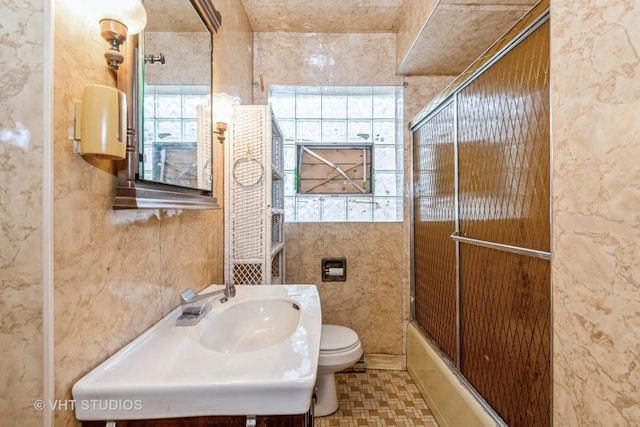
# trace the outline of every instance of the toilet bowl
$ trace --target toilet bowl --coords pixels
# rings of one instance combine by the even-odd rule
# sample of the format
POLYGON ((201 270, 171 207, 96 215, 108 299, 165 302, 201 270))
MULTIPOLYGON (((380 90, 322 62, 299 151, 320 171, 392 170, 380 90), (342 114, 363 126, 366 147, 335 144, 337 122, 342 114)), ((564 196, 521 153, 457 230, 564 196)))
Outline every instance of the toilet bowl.
POLYGON ((314 413, 315 417, 325 416, 335 412, 338 408, 337 392, 334 374, 355 364, 360 358, 363 352, 362 347, 356 332, 344 326, 332 325, 322 325, 318 369, 318 376, 316 384, 317 392, 317 398, 314 413))

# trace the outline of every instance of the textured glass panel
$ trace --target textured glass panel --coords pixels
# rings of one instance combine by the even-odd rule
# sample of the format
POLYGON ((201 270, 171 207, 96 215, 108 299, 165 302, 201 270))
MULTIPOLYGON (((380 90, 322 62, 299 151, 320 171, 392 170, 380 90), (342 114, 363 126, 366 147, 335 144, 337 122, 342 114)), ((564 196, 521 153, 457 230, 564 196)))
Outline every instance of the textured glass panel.
POLYGON ((310 221, 308 222, 320 221, 320 197, 314 197, 312 198, 308 197, 301 197, 297 199, 297 219, 300 221, 310 221))
POLYGON ((278 124, 283 134, 284 144, 295 144, 295 137, 296 127, 295 120, 282 120, 278 119, 278 124))
POLYGON ((144 107, 145 121, 147 117, 154 117, 155 115, 155 97, 151 92, 151 94, 147 92, 144 97, 144 107))
POLYGON ((156 101, 156 117, 165 118, 177 118, 181 117, 181 99, 180 95, 158 95, 156 101))
POLYGON ((371 127, 371 121, 352 121, 350 120, 348 124, 348 142, 364 142, 371 141, 372 128, 371 127))
POLYGON ((182 118, 197 118, 197 107, 200 105, 208 105, 208 98, 205 96, 198 96, 188 95, 183 98, 183 105, 182 118))
POLYGON ((293 222, 297 220, 297 216, 296 207, 297 203, 296 197, 285 197, 285 221, 288 222, 293 222))
POLYGON ((196 120, 184 120, 183 123, 183 138, 182 136, 183 141, 191 141, 195 143, 197 140, 197 130, 198 124, 196 120))
POLYGON ((292 196, 296 195, 296 190, 295 186, 296 182, 296 175, 294 171, 289 171, 285 172, 285 184, 284 191, 286 196, 292 196))
POLYGON ((143 143, 145 143, 145 145, 152 146, 155 139, 156 139, 155 134, 155 121, 150 119, 144 121, 144 134, 143 143))
POLYGON ((324 96, 322 99, 322 117, 331 119, 334 118, 347 119, 347 96, 324 96))
POLYGON ((299 120, 297 123, 297 142, 317 142, 321 141, 321 122, 318 120, 310 121, 312 120, 299 120))
POLYGON ((396 171, 396 146, 376 146, 375 153, 375 164, 374 166, 376 171, 396 171))
POLYGON ((296 116, 299 118, 319 118, 321 115, 321 99, 319 96, 309 95, 298 95, 296 102, 296 116))
POLYGON ((322 207, 323 211, 322 216, 322 221, 327 222, 341 222, 345 221, 347 217, 346 210, 346 199, 343 197, 323 197, 322 202, 322 207))
POLYGON ((457 356, 456 308, 457 304, 456 287, 456 261, 455 242, 448 237, 455 231, 454 200, 455 196, 454 179, 454 104, 450 104, 414 132, 413 159, 414 179, 414 223, 415 319, 428 335, 440 346, 450 359, 456 362, 457 356))
POLYGON ((360 198, 348 198, 348 221, 372 221, 372 202, 371 198, 367 197, 360 198))
POLYGON ((391 120, 374 120, 373 125, 373 130, 374 142, 377 144, 395 144, 396 129, 395 125, 395 121, 391 120))
POLYGON ((399 175, 395 172, 388 173, 376 171, 374 178, 374 194, 377 196, 396 196, 397 194, 399 175))
POLYGON ((400 211, 399 208, 402 202, 402 198, 391 197, 387 198, 383 197, 375 197, 373 202, 374 210, 374 221, 396 221, 401 219, 397 217, 400 211))
MULTIPOLYGON (((395 124, 395 119, 402 97, 402 90, 395 87, 295 86, 270 86, 269 91, 269 100, 284 135, 285 144, 306 143, 333 143, 337 142, 362 143, 371 143, 375 139, 375 143, 392 145, 402 140, 402 127, 395 124), (349 125, 348 109, 361 112, 366 120, 352 120, 349 125), (377 116, 376 127, 377 137, 373 136, 372 123, 374 109, 377 116), (319 99, 321 107, 319 111, 314 111, 317 107, 319 99)), ((383 148, 383 167, 402 173, 402 147, 398 146, 394 152, 387 147, 383 148)), ((286 190, 294 194, 294 171, 298 166, 297 151, 288 148, 285 152, 285 168, 288 172, 286 184, 286 190)), ((394 180, 391 176, 384 177, 380 186, 385 196, 395 187, 394 194, 401 194, 402 186, 397 174, 394 180)), ((352 220, 341 214, 333 217, 333 207, 326 212, 325 208, 332 207, 335 201, 326 199, 321 206, 321 220, 337 221, 352 220)), ((372 197, 367 200, 362 199, 367 207, 364 212, 356 215, 357 209, 351 210, 356 221, 372 220, 372 197)), ((402 203, 396 204, 401 211, 391 220, 389 201, 376 217, 385 220, 397 221, 402 220, 402 203)), ((292 215, 294 211, 287 216, 287 221, 303 221, 299 215, 292 215)), ((288 196, 289 209, 296 209, 298 205, 297 201, 288 196)), ((346 196, 342 196, 345 207, 342 211, 346 212, 348 204, 346 196)), ((351 168, 352 160, 346 159, 347 168, 351 168)), ((371 158, 375 161, 375 148, 371 158)))
MULTIPOLYGON (((415 316, 416 320, 450 357, 454 357, 456 349, 460 351, 459 370, 508 425, 528 427, 550 425, 550 282, 549 261, 523 255, 460 243, 460 348, 452 340, 456 307, 446 303, 456 296, 442 284, 455 282, 455 276, 443 280, 442 274, 450 270, 444 261, 456 258, 448 235, 454 230, 453 215, 454 200, 446 189, 453 185, 455 176, 443 174, 451 149, 433 142, 453 138, 450 126, 440 126, 437 121, 451 106, 447 106, 414 132, 414 188, 415 316)), ((458 107, 460 232, 464 237, 548 251, 550 230, 549 211, 549 43, 547 22, 477 77, 457 95, 458 107)))
POLYGON ((374 95, 373 102, 373 118, 386 118, 395 119, 395 112, 396 104, 395 93, 389 94, 380 94, 374 95))
POLYGON ((295 118, 295 110, 296 102, 294 93, 278 93, 269 96, 269 103, 275 116, 279 118, 295 118))
POLYGON ((372 115, 372 99, 371 95, 350 95, 348 98, 348 109, 349 117, 356 118, 370 118, 372 115))
POLYGON ((296 160, 296 145, 284 145, 284 169, 290 171, 297 167, 296 160))
POLYGON ((341 121, 329 120, 323 120, 322 125, 322 142, 343 142, 347 140, 346 123, 345 119, 341 121))
POLYGON ((156 120, 156 141, 166 141, 166 142, 179 140, 181 137, 181 130, 182 120, 156 120))
POLYGON ((549 40, 545 30, 538 30, 526 39, 458 94, 460 127, 459 138, 460 188, 460 229, 464 236, 482 240, 545 251, 550 251, 550 154, 548 50, 549 40))
POLYGON ((474 387, 496 411, 509 426, 550 426, 550 396, 550 316, 550 280, 549 261, 471 245, 462 244, 460 249, 461 259, 461 289, 462 307, 461 311, 462 341, 461 371, 474 387))

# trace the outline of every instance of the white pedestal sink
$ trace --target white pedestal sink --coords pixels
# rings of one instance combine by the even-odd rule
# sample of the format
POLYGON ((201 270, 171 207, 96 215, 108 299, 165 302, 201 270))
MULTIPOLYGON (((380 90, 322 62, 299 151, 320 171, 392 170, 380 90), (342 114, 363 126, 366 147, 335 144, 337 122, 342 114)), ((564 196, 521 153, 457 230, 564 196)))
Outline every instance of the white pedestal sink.
MULTIPOLYGON (((257 415, 302 414, 308 411, 317 374, 321 324, 321 306, 315 285, 265 285, 261 286, 237 286, 237 295, 224 304, 214 303, 213 308, 196 326, 179 327, 174 324, 181 313, 178 308, 77 382, 72 389, 77 420, 114 420, 226 415, 257 415)), ((210 292, 223 287, 213 285, 202 292, 210 292)))
POLYGON ((297 302, 289 298, 263 298, 239 301, 208 317, 208 324, 201 337, 201 341, 204 346, 214 351, 225 353, 240 353, 257 351, 280 343, 293 335, 297 329, 301 318, 301 309, 297 302), (226 325, 221 329, 220 324, 226 325))

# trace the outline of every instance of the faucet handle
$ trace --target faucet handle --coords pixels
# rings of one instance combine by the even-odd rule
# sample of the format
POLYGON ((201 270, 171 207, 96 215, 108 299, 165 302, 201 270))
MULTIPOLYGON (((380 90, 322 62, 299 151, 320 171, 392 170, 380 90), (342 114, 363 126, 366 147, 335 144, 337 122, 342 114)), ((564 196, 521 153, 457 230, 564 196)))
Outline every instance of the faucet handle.
POLYGON ((180 295, 181 303, 188 303, 194 300, 197 296, 195 292, 190 288, 181 293, 180 295))
POLYGON ((231 297, 231 298, 235 297, 236 293, 236 288, 234 284, 232 283, 226 283, 225 286, 225 295, 227 298, 231 297))

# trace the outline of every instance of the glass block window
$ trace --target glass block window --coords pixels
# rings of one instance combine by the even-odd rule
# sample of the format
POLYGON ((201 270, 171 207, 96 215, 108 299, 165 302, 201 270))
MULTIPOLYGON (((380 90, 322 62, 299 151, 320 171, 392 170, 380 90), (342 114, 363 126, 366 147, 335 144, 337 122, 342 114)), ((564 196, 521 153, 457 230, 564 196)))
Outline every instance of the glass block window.
POLYGON ((398 222, 403 220, 403 204, 402 200, 403 176, 402 87, 391 86, 270 86, 268 95, 269 103, 284 135, 285 169, 285 220, 289 222, 398 222))
POLYGON ((196 183, 185 182, 179 181, 195 173, 198 120, 199 107, 209 105, 210 89, 209 85, 145 85, 144 92, 144 132, 142 142, 142 150, 144 154, 139 170, 144 179, 171 183, 170 175, 176 176, 175 183, 195 187, 196 183))

